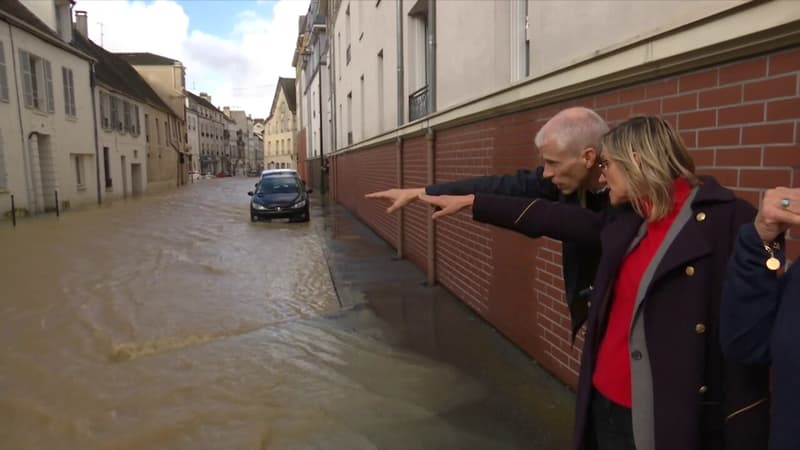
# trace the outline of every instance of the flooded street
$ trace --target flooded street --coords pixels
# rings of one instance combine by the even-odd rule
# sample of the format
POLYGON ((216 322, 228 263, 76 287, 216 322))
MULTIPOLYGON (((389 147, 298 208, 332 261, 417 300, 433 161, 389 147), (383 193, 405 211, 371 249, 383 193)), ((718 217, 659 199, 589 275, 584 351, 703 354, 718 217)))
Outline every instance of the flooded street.
POLYGON ((8 221, 0 222, 0 449, 473 449, 566 449, 570 440, 573 395, 441 288, 422 287, 424 276, 405 261, 392 261, 392 250, 336 206, 322 209, 314 198, 310 223, 250 223, 247 191, 253 187, 254 178, 201 180, 180 190, 63 214, 24 219, 14 230, 8 221))

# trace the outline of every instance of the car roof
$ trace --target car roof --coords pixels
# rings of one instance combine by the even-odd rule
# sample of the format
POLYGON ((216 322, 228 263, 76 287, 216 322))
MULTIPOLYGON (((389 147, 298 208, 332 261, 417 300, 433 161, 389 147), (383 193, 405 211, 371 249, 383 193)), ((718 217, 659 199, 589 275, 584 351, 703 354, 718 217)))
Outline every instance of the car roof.
POLYGON ((261 175, 263 176, 281 174, 296 174, 297 172, 296 170, 292 169, 269 169, 261 171, 261 175))

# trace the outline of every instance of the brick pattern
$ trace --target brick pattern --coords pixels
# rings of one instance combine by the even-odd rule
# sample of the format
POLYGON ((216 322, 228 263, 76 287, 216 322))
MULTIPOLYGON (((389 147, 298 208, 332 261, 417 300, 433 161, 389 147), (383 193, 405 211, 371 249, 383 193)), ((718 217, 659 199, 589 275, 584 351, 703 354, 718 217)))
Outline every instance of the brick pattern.
MULTIPOLYGON (((436 272, 438 281, 484 316, 488 310, 489 287, 492 270, 492 243, 487 226, 472 221, 470 213, 463 212, 453 217, 436 222, 436 272)), ((436 134, 435 179, 438 183, 485 175, 490 172, 495 125, 491 122, 469 125, 445 130, 436 134)))
POLYGON ((397 175, 396 152, 394 145, 386 145, 363 151, 339 156, 333 164, 335 171, 330 178, 338 181, 335 189, 338 201, 354 212, 379 235, 393 246, 397 247, 397 215, 389 215, 385 213, 387 205, 382 202, 364 201, 364 195, 371 192, 392 188, 396 186, 397 175))
MULTIPOLYGON (((579 105, 594 109, 613 125, 635 114, 660 114, 679 130, 701 174, 712 175, 743 198, 757 206, 764 189, 779 185, 798 187, 800 172, 800 47, 798 47, 664 78, 438 132, 436 137, 435 182, 440 182, 487 174, 512 173, 522 167, 534 167, 538 161, 532 144, 533 136, 547 119, 564 107, 579 105)), ((439 221, 436 230, 436 267, 439 281, 565 382, 575 384, 583 339, 571 346, 568 313, 564 302, 560 243, 547 239, 532 240, 511 232, 473 223, 467 213, 439 221)), ((406 209, 405 242, 409 259, 425 269, 426 209, 419 204, 406 209)), ((405 142, 404 187, 425 185, 426 144, 423 137, 405 142)), ((787 246, 789 258, 800 258, 800 230, 791 230, 787 246)), ((337 178, 342 191, 362 182, 357 173, 337 178)), ((342 157, 351 165, 364 163, 374 149, 342 157)), ((347 205, 351 210, 362 211, 365 201, 349 197, 347 205)), ((377 228, 383 236, 391 230, 377 228)), ((370 226, 379 223, 372 217, 370 226)))
MULTIPOLYGON (((428 226, 427 219, 430 213, 428 205, 417 201, 404 208, 403 216, 404 252, 405 256, 424 270, 427 271, 428 226)), ((402 160, 403 168, 403 175, 402 186, 408 188, 415 188, 427 186, 427 145, 426 138, 421 136, 406 140, 403 144, 402 160)))

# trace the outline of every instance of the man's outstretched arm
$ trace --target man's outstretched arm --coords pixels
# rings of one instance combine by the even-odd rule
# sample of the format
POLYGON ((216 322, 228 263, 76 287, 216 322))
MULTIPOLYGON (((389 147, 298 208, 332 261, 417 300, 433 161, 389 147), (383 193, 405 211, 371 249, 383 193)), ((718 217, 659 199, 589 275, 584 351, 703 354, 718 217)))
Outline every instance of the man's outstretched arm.
POLYGON ((532 171, 522 170, 513 175, 499 175, 478 177, 444 183, 430 185, 424 188, 391 189, 367 194, 365 198, 387 200, 392 202, 386 212, 391 213, 404 207, 418 198, 421 194, 434 195, 463 195, 480 193, 497 195, 557 200, 559 195, 558 189, 549 180, 543 177, 543 168, 539 167, 532 171))

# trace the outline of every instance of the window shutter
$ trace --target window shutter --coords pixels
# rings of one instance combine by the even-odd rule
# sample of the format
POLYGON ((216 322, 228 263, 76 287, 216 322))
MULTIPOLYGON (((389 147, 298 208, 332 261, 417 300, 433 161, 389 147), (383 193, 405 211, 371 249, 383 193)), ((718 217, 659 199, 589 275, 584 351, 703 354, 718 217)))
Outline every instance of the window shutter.
POLYGON ((71 115, 69 99, 68 71, 68 69, 62 66, 62 79, 64 98, 64 106, 66 115, 71 115))
POLYGON ((138 135, 140 134, 141 130, 140 126, 139 109, 138 105, 134 105, 135 121, 135 134, 138 135))
POLYGON ((5 101, 9 100, 8 82, 7 71, 7 65, 5 59, 3 42, 0 42, 0 100, 5 101))
POLYGON ((51 113, 55 111, 53 92, 53 84, 52 79, 51 66, 50 62, 46 60, 42 60, 43 62, 45 82, 45 90, 47 105, 47 111, 51 113))
POLYGON ((30 58, 28 53, 21 49, 19 52, 23 82, 24 100, 25 106, 30 108, 33 107, 33 84, 30 58))
POLYGON ((73 116, 77 116, 77 112, 75 98, 75 91, 73 75, 73 71, 68 69, 69 81, 69 101, 71 112, 73 116))
POLYGON ((108 127, 108 119, 106 116, 106 95, 104 92, 100 92, 99 99, 100 97, 100 116, 101 124, 104 129, 108 127))

